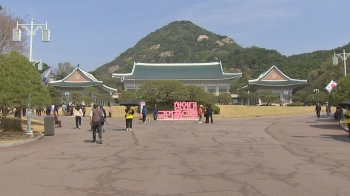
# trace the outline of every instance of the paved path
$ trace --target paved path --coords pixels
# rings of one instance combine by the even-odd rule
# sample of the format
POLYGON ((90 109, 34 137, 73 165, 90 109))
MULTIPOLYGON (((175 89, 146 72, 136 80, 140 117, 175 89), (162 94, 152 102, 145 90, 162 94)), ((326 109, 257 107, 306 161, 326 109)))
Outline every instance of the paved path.
POLYGON ((341 130, 336 122, 325 116, 319 119, 311 114, 290 116, 243 119, 214 119, 214 124, 201 124, 191 121, 160 121, 144 124, 139 121, 134 121, 133 132, 125 132, 124 119, 108 119, 107 131, 104 135, 104 144, 91 143, 92 136, 89 130, 88 118, 84 118, 82 129, 74 129, 74 119, 70 117, 60 117, 64 127, 56 129, 55 136, 46 136, 41 140, 23 145, 0 148, 0 166, 1 170, 0 187, 1 195, 22 196, 79 196, 112 195, 182 195, 191 196, 198 195, 211 196, 215 195, 254 196, 315 196, 346 196, 350 194, 350 142, 345 131, 341 130))

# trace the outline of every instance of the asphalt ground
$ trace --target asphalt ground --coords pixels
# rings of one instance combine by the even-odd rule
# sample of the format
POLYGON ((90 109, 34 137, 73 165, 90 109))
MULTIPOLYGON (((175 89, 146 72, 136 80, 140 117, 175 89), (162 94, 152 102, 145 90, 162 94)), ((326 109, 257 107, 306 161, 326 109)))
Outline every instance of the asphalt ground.
POLYGON ((55 136, 45 136, 40 140, 20 145, 0 148, 0 195, 19 196, 48 196, 143 195, 181 195, 192 196, 196 195, 213 196, 229 195, 240 196, 324 196, 350 196, 350 140, 347 133, 339 127, 338 123, 326 116, 315 117, 313 113, 289 116, 230 119, 214 119, 214 124, 200 124, 194 121, 158 121, 146 124, 134 119, 133 131, 129 132, 125 131, 125 119, 107 119, 109 125, 105 125, 106 131, 103 136, 104 144, 91 143, 92 139, 88 117, 83 118, 81 129, 75 129, 75 122, 73 117, 61 117, 63 128, 55 128, 55 136))

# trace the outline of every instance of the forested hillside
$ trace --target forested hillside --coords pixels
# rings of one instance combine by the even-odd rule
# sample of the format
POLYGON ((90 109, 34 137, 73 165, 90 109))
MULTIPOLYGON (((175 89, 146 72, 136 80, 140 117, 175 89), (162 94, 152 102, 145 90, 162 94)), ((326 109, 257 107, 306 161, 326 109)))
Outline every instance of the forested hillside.
POLYGON ((322 90, 328 84, 331 79, 336 81, 344 75, 342 60, 339 58, 340 65, 336 66, 332 65, 333 52, 341 53, 343 49, 350 51, 350 44, 327 51, 326 50, 290 56, 289 57, 282 55, 277 51, 256 47, 243 48, 231 38, 222 35, 218 35, 194 24, 189 21, 175 21, 149 34, 138 42, 134 47, 128 49, 113 60, 96 69, 93 73, 98 79, 102 80, 108 85, 115 87, 121 88, 121 84, 115 79, 111 78, 112 73, 126 73, 131 71, 134 61, 149 63, 177 63, 206 62, 221 61, 225 72, 242 72, 243 76, 237 85, 241 85, 246 84, 248 80, 256 78, 263 72, 275 65, 282 71, 290 77, 298 79, 308 79, 309 85, 304 89, 311 91, 315 88, 322 90))

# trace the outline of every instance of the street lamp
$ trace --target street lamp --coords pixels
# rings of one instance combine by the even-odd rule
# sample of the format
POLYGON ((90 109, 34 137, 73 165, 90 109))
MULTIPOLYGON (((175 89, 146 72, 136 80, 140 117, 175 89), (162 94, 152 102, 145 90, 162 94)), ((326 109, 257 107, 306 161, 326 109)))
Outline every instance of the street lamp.
MULTIPOLYGON (((36 35, 36 31, 39 29, 42 29, 42 41, 45 42, 49 42, 50 38, 50 31, 47 27, 47 22, 46 20, 46 24, 34 24, 34 21, 32 17, 30 24, 19 24, 17 20, 16 28, 13 31, 13 41, 18 42, 22 41, 21 40, 21 29, 18 28, 20 27, 26 30, 28 35, 30 36, 30 48, 29 61, 33 63, 34 65, 38 65, 38 69, 42 71, 42 65, 41 61, 33 60, 32 55, 33 39, 33 35, 36 35), (43 29, 43 26, 45 26, 45 29, 43 29), (34 26, 36 27, 34 30, 34 26), (27 28, 30 27, 30 29, 27 28)), ((27 127, 26 134, 31 135, 33 135, 33 131, 31 129, 31 125, 32 111, 30 103, 28 103, 27 116, 27 127)))
POLYGON ((333 61, 333 65, 338 65, 338 57, 341 57, 343 59, 344 65, 344 76, 348 75, 347 74, 347 70, 346 63, 347 58, 350 54, 350 53, 346 53, 345 50, 346 49, 343 49, 343 53, 338 53, 337 55, 334 51, 333 61))
MULTIPOLYGON (((30 24, 19 24, 18 21, 15 29, 13 29, 13 41, 18 42, 22 41, 21 40, 21 29, 18 28, 20 27, 26 30, 28 35, 30 36, 30 48, 29 61, 32 62, 33 62, 37 60, 33 60, 32 54, 33 40, 33 35, 36 35, 36 31, 39 29, 42 29, 42 41, 45 42, 49 42, 50 38, 50 30, 47 28, 48 26, 47 20, 45 24, 34 24, 33 17, 30 24), (45 29, 43 29, 43 26, 45 26, 45 29), (36 27, 34 30, 34 26, 36 27), (30 29, 28 28, 29 26, 30 28, 30 29)), ((39 65, 38 64, 38 68, 41 69, 42 65, 39 65)), ((41 60, 38 62, 41 64, 41 60)))

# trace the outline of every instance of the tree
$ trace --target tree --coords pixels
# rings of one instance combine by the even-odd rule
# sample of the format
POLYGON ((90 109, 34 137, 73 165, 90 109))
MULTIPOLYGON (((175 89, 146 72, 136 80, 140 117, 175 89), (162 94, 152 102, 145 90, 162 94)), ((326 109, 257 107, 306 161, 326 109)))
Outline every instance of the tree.
POLYGON ((339 104, 341 102, 350 99, 350 75, 345 76, 347 77, 342 77, 338 82, 337 86, 331 91, 329 98, 330 103, 335 106, 339 104))
POLYGON ((248 104, 248 100, 250 100, 258 97, 257 95, 252 93, 248 93, 247 91, 242 91, 240 94, 242 99, 243 99, 245 104, 248 104))
MULTIPOLYGON (((4 54, 0 54, 0 79, 0 106, 5 109, 10 108, 19 108, 28 105, 35 107, 44 107, 51 104, 51 98, 48 91, 43 84, 42 80, 39 73, 29 60, 24 56, 17 52, 11 51, 10 53, 4 54)), ((6 110, 3 114, 3 117, 7 115, 6 110)))
POLYGON ((94 98, 86 96, 83 96, 82 99, 84 101, 85 105, 90 105, 94 102, 94 98))
POLYGON ((228 105, 230 103, 232 103, 232 98, 230 93, 221 93, 218 97, 218 101, 221 105, 221 103, 228 105))
POLYGON ((136 95, 138 99, 143 99, 143 100, 156 102, 159 94, 159 90, 158 87, 160 86, 161 82, 162 81, 156 80, 152 81, 149 81, 144 83, 139 86, 136 92, 136 95))
POLYGON ((182 82, 175 80, 162 80, 158 85, 157 89, 158 93, 157 98, 165 102, 168 106, 170 103, 170 101, 174 101, 174 100, 178 101, 187 100, 188 98, 188 92, 186 88, 183 84, 182 82))
POLYGON ((0 53, 7 53, 14 50, 22 54, 25 54, 28 50, 28 45, 26 41, 28 37, 23 34, 22 33, 22 37, 21 42, 15 42, 12 40, 13 34, 13 30, 16 26, 16 22, 19 21, 19 23, 24 23, 24 19, 21 18, 11 13, 5 8, 6 9, 0 9, 0 53))
POLYGON ((88 96, 92 97, 98 94, 99 93, 98 89, 92 86, 86 86, 88 87, 84 87, 83 90, 83 94, 84 96, 88 96))
POLYGON ((81 102, 82 100, 81 98, 84 96, 79 92, 71 92, 70 94, 70 98, 71 102, 77 104, 81 102))
POLYGON ((61 104, 63 100, 62 99, 62 91, 54 87, 49 85, 48 88, 47 88, 51 97, 53 105, 54 104, 61 104))
POLYGON ((61 97, 62 95, 62 91, 50 85, 49 84, 48 88, 47 88, 51 97, 61 97))
POLYGON ((127 100, 135 100, 137 99, 135 94, 133 92, 129 91, 122 91, 120 95, 119 93, 118 101, 121 102, 127 100))
POLYGON ((315 95, 315 100, 316 102, 325 103, 328 99, 328 95, 325 93, 321 91, 316 94, 315 95))
POLYGON ((97 96, 98 100, 102 101, 104 105, 108 104, 112 100, 112 96, 109 94, 100 94, 98 95, 97 96))
POLYGON ((272 91, 267 90, 259 92, 259 96, 261 100, 269 105, 269 104, 277 101, 277 99, 279 99, 272 91))
POLYGON ((189 93, 189 100, 193 101, 202 102, 207 102, 208 100, 208 94, 205 90, 198 86, 193 85, 189 85, 187 86, 186 87, 186 88, 189 93))
POLYGON ((240 82, 241 83, 236 83, 230 86, 230 92, 234 94, 237 94, 241 92, 239 89, 240 89, 248 84, 244 83, 240 82))
POLYGON ((304 101, 306 98, 308 94, 308 92, 304 90, 300 90, 296 92, 292 97, 293 102, 299 102, 297 101, 303 102, 304 102, 304 101))
POLYGON ((310 94, 309 94, 304 101, 305 101, 306 104, 309 105, 311 104, 314 105, 316 104, 315 95, 314 93, 310 94))
POLYGON ((189 93, 185 86, 184 86, 182 82, 174 80, 156 80, 154 81, 149 81, 144 83, 140 85, 136 93, 137 97, 146 101, 151 101, 156 102, 154 101, 164 102, 168 105, 170 105, 170 102, 176 100, 176 101, 187 100, 189 99, 189 93))
POLYGON ((64 62, 66 63, 59 63, 57 69, 55 69, 55 74, 56 72, 57 79, 62 79, 69 75, 75 68, 74 66, 70 66, 72 65, 68 62, 64 62))
POLYGON ((42 70, 38 70, 40 74, 41 74, 46 71, 49 67, 46 63, 43 63, 42 70))
POLYGON ((216 104, 218 101, 218 96, 214 95, 216 94, 208 93, 208 102, 211 103, 216 104))

